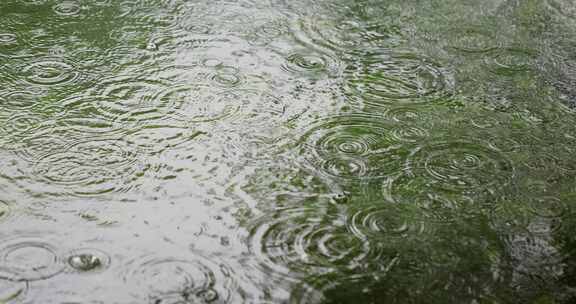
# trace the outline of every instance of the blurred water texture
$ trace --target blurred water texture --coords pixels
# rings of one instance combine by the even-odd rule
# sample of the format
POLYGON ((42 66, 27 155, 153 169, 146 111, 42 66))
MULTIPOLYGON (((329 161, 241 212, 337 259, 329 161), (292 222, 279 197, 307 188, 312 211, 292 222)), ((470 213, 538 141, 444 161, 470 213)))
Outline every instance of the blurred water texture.
POLYGON ((317 0, 1 0, 0 5, 0 303, 117 303, 121 304, 246 303, 576 303, 576 152, 576 4, 570 0, 317 0))

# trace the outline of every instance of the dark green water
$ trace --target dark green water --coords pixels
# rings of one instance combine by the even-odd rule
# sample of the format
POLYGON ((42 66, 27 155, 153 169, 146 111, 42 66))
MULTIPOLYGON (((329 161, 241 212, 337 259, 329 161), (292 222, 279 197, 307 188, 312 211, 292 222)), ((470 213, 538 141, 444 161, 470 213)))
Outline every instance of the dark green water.
POLYGON ((69 0, 0 0, 0 303, 118 304, 251 303, 516 303, 527 304, 576 303, 576 6, 572 0, 347 0, 69 0))

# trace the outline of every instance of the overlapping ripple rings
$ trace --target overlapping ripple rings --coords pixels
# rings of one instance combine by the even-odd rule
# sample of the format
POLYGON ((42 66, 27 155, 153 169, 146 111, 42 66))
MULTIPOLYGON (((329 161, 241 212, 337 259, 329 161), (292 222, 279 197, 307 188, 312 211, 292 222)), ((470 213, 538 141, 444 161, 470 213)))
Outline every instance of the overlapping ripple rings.
POLYGON ((402 44, 405 40, 404 35, 399 27, 392 22, 381 21, 387 17, 383 16, 378 20, 372 20, 363 22, 342 16, 338 18, 327 18, 320 13, 313 13, 309 16, 304 16, 299 19, 295 25, 294 34, 299 42, 303 44, 320 48, 333 53, 346 53, 360 49, 375 49, 395 47, 402 44))
POLYGON ((294 52, 286 56, 284 64, 282 65, 282 69, 294 75, 306 76, 309 77, 318 78, 322 76, 336 77, 341 74, 341 65, 338 59, 330 57, 326 54, 311 52, 307 49, 306 51, 294 52))
POLYGON ((162 103, 172 102, 176 106, 173 114, 174 118, 193 123, 212 122, 224 119, 239 112, 243 104, 241 98, 234 90, 228 91, 213 91, 210 86, 196 85, 183 85, 170 88, 159 93, 155 98, 162 103))
POLYGON ((23 68, 21 72, 26 82, 33 85, 47 86, 68 84, 80 81, 82 81, 81 74, 73 64, 57 58, 45 58, 27 65, 23 68))
POLYGON ((404 238, 416 235, 424 231, 424 222, 416 218, 410 217, 403 217, 399 216, 400 209, 394 206, 388 205, 360 208, 352 212, 348 220, 350 231, 357 237, 367 242, 384 242, 391 239, 398 238, 404 238))
POLYGON ((146 301, 150 303, 164 303, 168 304, 187 303, 243 303, 244 294, 237 283, 232 270, 224 264, 218 263, 199 256, 189 258, 183 257, 160 257, 148 256, 141 259, 137 259, 126 265, 127 269, 123 276, 124 281, 129 288, 135 288, 146 293, 136 296, 142 301, 146 301))
POLYGON ((479 143, 462 141, 448 141, 431 143, 421 147, 412 153, 407 162, 406 166, 410 173, 417 177, 425 176, 429 179, 428 186, 435 188, 448 191, 461 192, 487 190, 505 185, 514 175, 514 166, 506 156, 499 152, 479 143))
MULTIPOLYGON (((357 180, 378 178, 390 175, 400 170, 403 159, 406 155, 402 141, 404 135, 395 133, 391 124, 382 117, 368 115, 357 114, 348 116, 338 116, 318 121, 316 125, 305 131, 301 138, 301 155, 307 165, 329 176, 340 179, 357 180)), ((409 136, 415 138, 424 134, 417 132, 409 136)))
POLYGON ((344 73, 347 78, 345 92, 350 99, 355 102, 378 106, 405 104, 414 104, 427 103, 444 99, 449 99, 453 93, 454 82, 449 70, 413 52, 407 51, 392 51, 361 54, 364 58, 362 62, 354 63, 348 66, 344 73))
POLYGON ((262 271, 271 272, 281 280, 296 280, 308 273, 329 273, 344 269, 352 269, 360 267, 364 259, 375 253, 370 250, 369 245, 348 232, 344 221, 336 216, 324 215, 316 210, 296 207, 274 211, 252 221, 248 242, 250 247, 250 252, 256 256, 262 271))
POLYGON ((3 242, 0 251, 0 259, 2 263, 0 265, 0 278, 11 281, 29 281, 44 280, 56 275, 62 271, 64 266, 61 260, 58 248, 53 243, 48 243, 44 240, 40 238, 26 237, 20 237, 3 242))
POLYGON ((426 176, 414 176, 410 174, 401 174, 386 181, 382 186, 380 195, 386 201, 395 205, 400 208, 398 212, 404 215, 407 222, 420 222, 422 228, 426 228, 426 224, 447 224, 459 220, 470 219, 481 214, 493 206, 483 205, 481 201, 475 202, 473 197, 467 195, 467 191, 447 191, 430 181, 430 177, 426 176))
POLYGON ((534 50, 523 48, 502 48, 486 54, 486 57, 485 61, 490 71, 498 75, 505 76, 512 76, 520 73, 524 73, 534 69, 534 64, 537 58, 537 54, 534 50))
POLYGON ((174 101, 169 99, 160 99, 154 98, 158 93, 170 85, 166 82, 155 79, 148 79, 135 76, 126 76, 128 77, 112 78, 103 80, 94 88, 90 90, 89 95, 98 96, 95 102, 95 107, 100 114, 110 120, 145 122, 160 119, 174 110, 174 101))
POLYGON ((125 184, 135 170, 134 166, 136 159, 135 151, 126 145, 124 141, 103 139, 94 141, 79 142, 72 145, 63 151, 47 155, 37 161, 34 171, 43 183, 52 187, 61 188, 61 191, 82 195, 91 195, 119 190, 128 186, 125 184))

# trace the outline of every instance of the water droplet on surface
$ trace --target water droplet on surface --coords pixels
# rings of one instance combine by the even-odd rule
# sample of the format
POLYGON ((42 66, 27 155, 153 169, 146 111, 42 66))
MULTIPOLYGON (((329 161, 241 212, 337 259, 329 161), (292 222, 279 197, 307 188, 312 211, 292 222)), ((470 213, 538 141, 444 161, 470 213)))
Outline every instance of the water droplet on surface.
POLYGON ((98 272, 102 271, 106 269, 110 266, 110 257, 105 253, 99 250, 95 249, 87 248, 75 250, 68 254, 67 258, 67 262, 70 267, 79 272, 98 272))
POLYGON ((88 271, 93 270, 100 267, 101 265, 101 260, 96 257, 92 255, 88 254, 80 254, 82 255, 77 255, 73 256, 68 259, 68 263, 74 268, 80 271, 88 271))

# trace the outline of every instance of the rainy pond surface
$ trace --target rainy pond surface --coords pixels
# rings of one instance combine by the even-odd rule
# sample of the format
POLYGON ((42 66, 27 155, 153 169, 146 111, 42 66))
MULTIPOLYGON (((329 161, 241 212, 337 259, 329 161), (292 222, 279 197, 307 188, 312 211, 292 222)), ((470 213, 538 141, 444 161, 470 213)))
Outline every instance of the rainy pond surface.
POLYGON ((524 303, 533 304, 576 303, 576 6, 572 0, 137 0, 2 0, 0 4, 0 303, 118 304, 251 303, 524 303))

